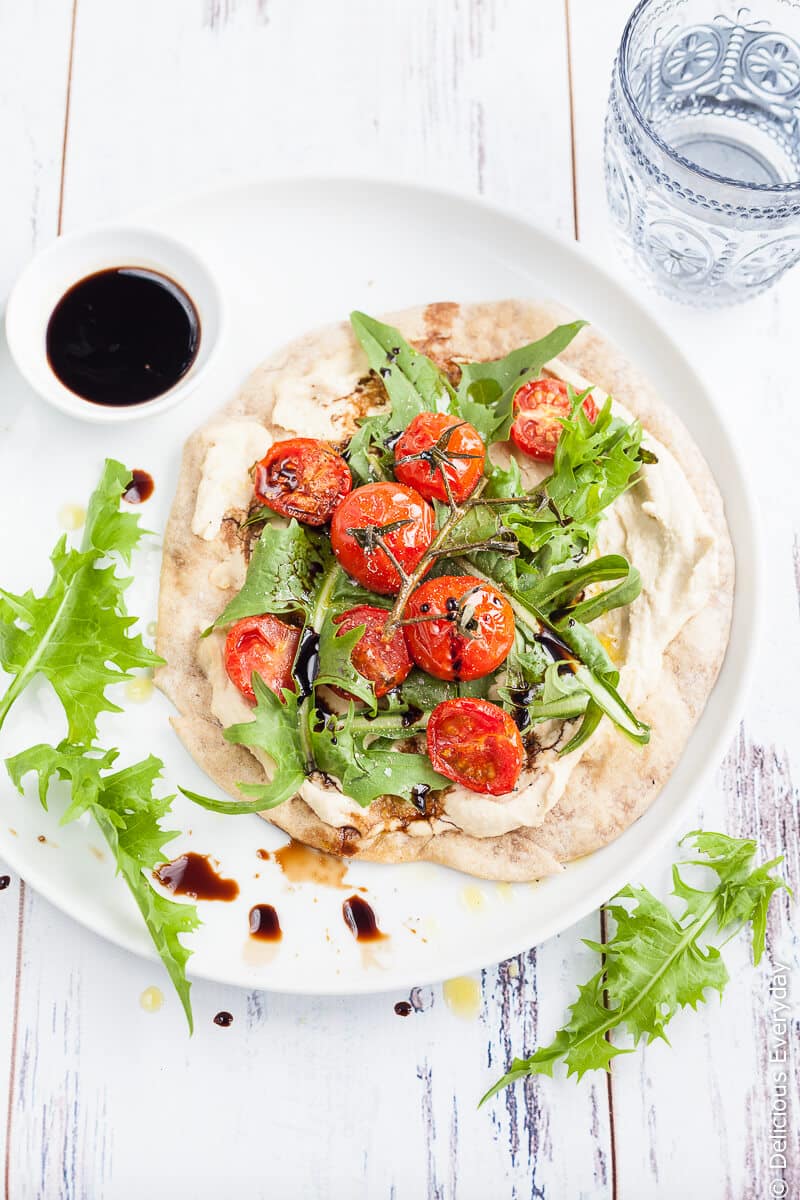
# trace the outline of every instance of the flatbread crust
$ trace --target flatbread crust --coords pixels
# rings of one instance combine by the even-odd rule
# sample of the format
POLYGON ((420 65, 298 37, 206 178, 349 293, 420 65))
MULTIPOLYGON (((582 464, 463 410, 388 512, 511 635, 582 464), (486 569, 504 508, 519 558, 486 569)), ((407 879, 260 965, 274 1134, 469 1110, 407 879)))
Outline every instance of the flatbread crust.
MULTIPOLYGON (((564 796, 537 828, 521 828, 497 837, 476 838, 456 829, 433 833, 401 802, 382 800, 365 809, 360 825, 341 830, 323 822, 299 796, 264 815, 294 838, 325 851, 381 862, 433 861, 489 880, 530 881, 560 870, 560 864, 589 853, 613 840, 649 807, 672 772, 719 673, 729 635, 734 583, 734 555, 718 489, 707 464, 684 426, 629 361, 594 329, 586 328, 560 358, 625 405, 677 458, 714 532, 719 556, 718 584, 708 604, 682 630, 666 650, 661 676, 638 714, 654 728, 651 742, 645 749, 633 745, 604 720, 571 776, 564 796)), ((209 572, 228 555, 237 538, 235 521, 224 521, 218 538, 206 542, 192 533, 191 526, 206 448, 199 429, 186 443, 175 500, 165 534, 158 623, 158 651, 167 661, 155 680, 179 711, 172 724, 191 755, 221 789, 240 800, 236 782, 264 782, 263 769, 245 748, 225 742, 220 724, 211 715, 211 688, 197 660, 198 630, 211 623, 228 597, 209 582, 209 572)), ((575 318, 556 304, 512 300, 468 305, 438 303, 388 316, 411 342, 438 361, 493 359, 546 334, 555 325, 575 318)), ((253 373, 241 393, 208 423, 245 418, 271 425, 275 381, 312 375, 319 362, 353 354, 354 341, 347 323, 305 336, 273 355, 253 373)), ((330 414, 342 437, 350 436, 366 404, 360 393, 335 401, 330 414)))

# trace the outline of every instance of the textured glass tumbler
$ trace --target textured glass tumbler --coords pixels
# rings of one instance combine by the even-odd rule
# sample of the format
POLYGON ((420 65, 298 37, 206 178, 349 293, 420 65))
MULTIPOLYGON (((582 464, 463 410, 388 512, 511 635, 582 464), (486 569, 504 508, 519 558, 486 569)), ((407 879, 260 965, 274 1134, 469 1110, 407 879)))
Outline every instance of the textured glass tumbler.
POLYGON ((605 175, 609 211, 627 257, 662 293, 685 303, 714 306, 740 302, 766 289, 800 258, 800 0, 760 0, 752 10, 724 0, 641 0, 627 23, 614 67, 605 132, 605 175))

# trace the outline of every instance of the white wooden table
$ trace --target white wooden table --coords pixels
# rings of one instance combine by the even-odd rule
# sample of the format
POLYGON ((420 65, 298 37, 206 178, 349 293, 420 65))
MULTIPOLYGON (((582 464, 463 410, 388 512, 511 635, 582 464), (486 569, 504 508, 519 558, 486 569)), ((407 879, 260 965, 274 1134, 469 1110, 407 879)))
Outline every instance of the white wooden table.
MULTIPOLYGON (((482 973, 480 1017, 461 1020, 445 1005, 440 988, 422 990, 420 1012, 402 1021, 392 1011, 401 996, 306 1000, 195 983, 196 1036, 188 1041, 176 1004, 150 1015, 138 1003, 143 989, 164 982, 157 967, 102 943, 12 878, 0 897, 0 1105, 0 1153, 7 1199, 127 1200, 149 1190, 178 1197, 488 1200, 504 1197, 723 1200, 800 1194, 797 1027, 795 1021, 786 1192, 769 1191, 771 1094, 767 1079, 769 978, 776 964, 797 964, 798 944, 784 899, 773 907, 765 962, 753 972, 743 941, 727 948, 733 977, 724 1001, 673 1021, 671 1049, 661 1043, 615 1062, 610 1078, 528 1081, 478 1113, 474 1102, 509 1059, 553 1034, 591 960, 580 939, 598 936, 598 915, 542 946, 482 973), (230 1029, 211 1022, 221 1008, 235 1016, 230 1029)), ((277 0, 0 0, 0 295, 32 252, 63 230, 159 201, 179 191, 253 175, 305 171, 391 175, 478 192, 611 257, 602 189, 602 120, 612 55, 632 0, 277 0)), ((773 292, 740 310, 709 316, 647 301, 694 359, 748 449, 760 495, 769 580, 767 625, 757 678, 739 734, 697 813, 696 824, 758 838, 766 855, 786 853, 789 876, 798 881, 797 719, 800 486, 798 466, 797 273, 773 292)), ((642 881, 665 892, 672 847, 664 850, 642 881)), ((1 380, 11 379, 4 347, 1 380)))

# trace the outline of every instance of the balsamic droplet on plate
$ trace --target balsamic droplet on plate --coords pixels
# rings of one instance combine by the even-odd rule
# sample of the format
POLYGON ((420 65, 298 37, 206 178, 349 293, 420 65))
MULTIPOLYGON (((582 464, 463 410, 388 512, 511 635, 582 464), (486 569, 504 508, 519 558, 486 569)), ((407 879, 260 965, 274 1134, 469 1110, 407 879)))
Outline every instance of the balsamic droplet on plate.
POLYGON ((230 902, 239 895, 239 886, 235 880, 223 878, 213 867, 207 855, 189 852, 171 861, 160 865, 153 873, 154 877, 173 894, 187 897, 196 900, 214 900, 230 902))
POLYGON ((273 905, 265 904, 257 904, 250 909, 249 916, 249 924, 250 936, 257 940, 272 942, 281 941, 282 933, 277 912, 273 905))
POLYGON ((132 471, 131 479, 122 494, 122 499, 129 504, 140 504, 148 500, 153 493, 155 485, 152 476, 147 472, 137 468, 132 471))
POLYGON ((343 916, 346 924, 358 942, 372 942, 385 940, 388 936, 379 929, 375 914, 369 903, 360 896, 354 895, 343 902, 343 916))

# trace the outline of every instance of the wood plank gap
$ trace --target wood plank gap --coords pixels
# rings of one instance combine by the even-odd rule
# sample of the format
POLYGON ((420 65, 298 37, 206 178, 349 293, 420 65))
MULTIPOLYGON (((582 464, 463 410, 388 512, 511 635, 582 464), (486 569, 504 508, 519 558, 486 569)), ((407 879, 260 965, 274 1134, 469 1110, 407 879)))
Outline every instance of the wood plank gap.
POLYGON ((577 184, 577 166, 576 143, 575 110, 573 80, 571 23, 570 0, 564 0, 564 9, 566 48, 568 92, 569 101, 570 143, 573 208, 573 227, 574 237, 577 242, 580 238, 577 184))
POLYGON ((57 235, 62 234, 63 212, 67 151, 70 117, 72 82, 78 0, 73 0, 72 8, 67 72, 67 79, 60 173, 57 224, 57 235))
POLYGON ((4 1192, 5 1200, 11 1200, 11 1152, 17 1053, 21 986, 22 956, 24 924, 25 882, 20 880, 19 890, 15 976, 15 984, 13 1008, 6 1123, 6 1141, 4 1171, 4 1192))
MULTIPOLYGON (((613 1090, 613 1062, 610 1061, 608 1070, 606 1074, 606 1087, 609 1121, 610 1161, 611 1177, 611 1195, 610 1200, 618 1200, 618 1182, 616 1144, 616 1135, 613 1090)), ((605 946, 607 939, 607 915, 606 910, 603 906, 600 910, 600 926, 601 942, 605 946)), ((604 988, 603 996, 604 1006, 608 1008, 608 993, 604 988)), ((606 1030, 605 1037, 607 1041, 611 1045, 611 1037, 610 1030, 606 1030)), ((602 963, 605 967, 605 955, 602 963)))

